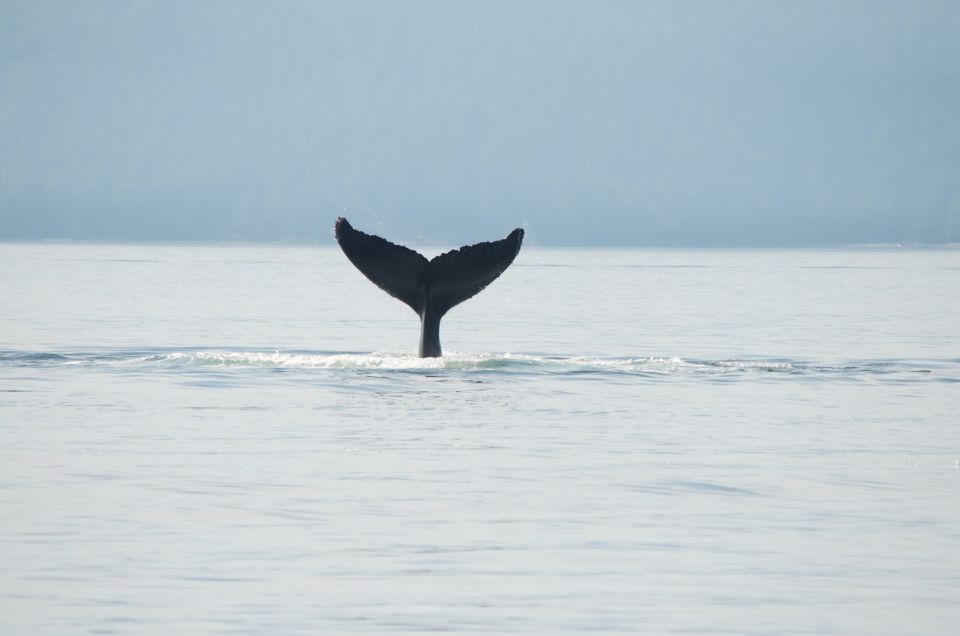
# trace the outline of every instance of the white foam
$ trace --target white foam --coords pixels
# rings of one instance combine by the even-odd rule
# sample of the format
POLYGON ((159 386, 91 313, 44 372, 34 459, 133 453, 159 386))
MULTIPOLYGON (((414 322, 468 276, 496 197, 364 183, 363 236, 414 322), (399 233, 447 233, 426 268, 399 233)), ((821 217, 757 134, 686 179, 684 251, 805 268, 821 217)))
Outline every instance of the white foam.
POLYGON ((616 358, 566 357, 540 356, 510 353, 449 353, 439 358, 420 358, 411 353, 397 352, 375 352, 367 354, 339 353, 316 353, 229 351, 209 350, 167 353, 128 359, 127 363, 144 364, 169 364, 180 366, 254 368, 422 370, 536 370, 548 372, 611 372, 661 374, 686 373, 726 373, 742 371, 786 371, 792 369, 790 363, 758 361, 688 361, 678 357, 616 358))

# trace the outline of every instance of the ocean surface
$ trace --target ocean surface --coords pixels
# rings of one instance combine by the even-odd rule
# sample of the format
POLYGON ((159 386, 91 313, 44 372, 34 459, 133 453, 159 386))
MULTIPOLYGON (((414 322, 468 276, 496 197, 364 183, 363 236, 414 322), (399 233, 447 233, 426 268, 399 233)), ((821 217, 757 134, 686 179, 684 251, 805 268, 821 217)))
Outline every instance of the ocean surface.
POLYGON ((443 359, 416 359, 418 319, 407 307, 375 288, 333 247, 71 244, 0 244, 0 634, 279 634, 420 633, 955 634, 960 627, 960 251, 947 249, 719 250, 568 250, 524 248, 513 266, 484 292, 451 311, 441 325, 443 359))

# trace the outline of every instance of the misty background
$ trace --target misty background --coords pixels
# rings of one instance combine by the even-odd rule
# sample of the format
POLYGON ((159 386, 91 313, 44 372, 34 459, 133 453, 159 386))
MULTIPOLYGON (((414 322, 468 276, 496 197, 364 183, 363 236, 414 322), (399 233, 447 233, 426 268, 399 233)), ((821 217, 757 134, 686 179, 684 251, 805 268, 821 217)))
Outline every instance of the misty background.
POLYGON ((331 242, 334 218, 345 214, 357 227, 398 241, 457 244, 497 238, 523 224, 534 245, 741 246, 960 241, 960 2, 829 2, 291 1, 4 1, 0 6, 0 239, 151 240, 221 240, 331 242))

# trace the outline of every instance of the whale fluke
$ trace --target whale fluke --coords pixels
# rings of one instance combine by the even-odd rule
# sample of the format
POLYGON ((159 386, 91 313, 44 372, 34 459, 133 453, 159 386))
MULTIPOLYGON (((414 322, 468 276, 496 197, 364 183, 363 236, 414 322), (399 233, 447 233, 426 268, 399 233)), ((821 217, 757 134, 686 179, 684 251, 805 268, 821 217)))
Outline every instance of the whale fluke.
POLYGON ((461 247, 428 260, 416 251, 390 242, 380 237, 355 230, 345 218, 339 217, 335 225, 336 239, 349 260, 371 281, 386 292, 411 307, 421 319, 420 357, 438 357, 442 354, 439 338, 439 322, 449 309, 477 294, 502 274, 513 261, 520 249, 524 233, 523 229, 517 228, 504 239, 461 247))

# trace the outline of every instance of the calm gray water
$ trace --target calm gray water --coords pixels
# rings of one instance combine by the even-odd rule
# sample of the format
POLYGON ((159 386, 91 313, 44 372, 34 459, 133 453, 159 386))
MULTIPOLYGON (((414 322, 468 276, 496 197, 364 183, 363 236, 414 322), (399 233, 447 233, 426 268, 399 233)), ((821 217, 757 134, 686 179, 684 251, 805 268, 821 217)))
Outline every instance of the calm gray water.
POLYGON ((445 358, 424 362, 414 357, 419 326, 411 310, 368 283, 335 248, 105 245, 0 245, 0 634, 150 634, 481 633, 954 634, 960 617, 960 252, 948 250, 693 251, 525 249, 501 279, 447 316, 441 329, 445 358))

